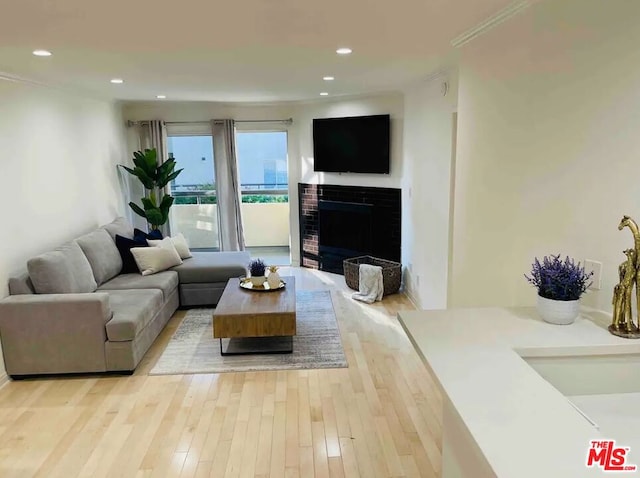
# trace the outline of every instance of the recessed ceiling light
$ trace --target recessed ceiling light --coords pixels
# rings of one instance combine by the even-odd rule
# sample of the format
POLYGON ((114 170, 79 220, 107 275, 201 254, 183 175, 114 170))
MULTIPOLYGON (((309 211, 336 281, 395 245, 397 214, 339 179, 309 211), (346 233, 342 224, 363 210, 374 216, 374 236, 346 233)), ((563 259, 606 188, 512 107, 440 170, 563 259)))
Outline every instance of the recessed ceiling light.
POLYGON ((320 96, 327 96, 330 94, 327 92, 322 92, 321 91, 320 96))
POLYGON ((159 99, 166 99, 166 95, 157 95, 156 98, 159 99))
POLYGON ((347 55, 352 53, 352 50, 349 48, 343 47, 336 49, 336 53, 342 55, 347 55))
POLYGON ((51 56, 52 54, 50 51, 46 50, 39 49, 33 51, 32 54, 36 56, 45 57, 51 56))
POLYGON ((111 83, 116 84, 120 84, 124 83, 124 80, 119 78, 114 78, 110 80, 111 83))
POLYGON ((324 75, 323 80, 328 81, 333 81, 335 78, 332 76, 325 76, 324 75))

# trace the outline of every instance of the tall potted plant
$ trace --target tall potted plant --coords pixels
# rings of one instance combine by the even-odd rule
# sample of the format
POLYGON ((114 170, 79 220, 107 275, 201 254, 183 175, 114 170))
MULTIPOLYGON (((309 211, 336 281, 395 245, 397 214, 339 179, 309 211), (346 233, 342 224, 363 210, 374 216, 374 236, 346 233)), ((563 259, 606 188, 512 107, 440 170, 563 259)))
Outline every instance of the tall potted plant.
POLYGON ((183 169, 175 170, 176 163, 174 158, 170 158, 161 164, 157 164, 157 152, 154 148, 134 152, 133 162, 135 167, 131 168, 124 165, 119 165, 125 170, 140 180, 146 191, 146 196, 141 199, 142 207, 133 202, 128 202, 131 209, 140 216, 146 219, 151 228, 155 230, 166 223, 169 217, 169 212, 174 200, 172 196, 164 193, 165 186, 179 175, 183 169))
POLYGON ((530 277, 525 274, 527 281, 536 287, 538 291, 537 306, 538 312, 545 321, 555 324, 564 325, 573 323, 579 313, 579 299, 591 284, 589 280, 593 276, 593 271, 587 273, 582 265, 567 257, 563 261, 559 255, 544 256, 542 263, 535 257, 530 277))

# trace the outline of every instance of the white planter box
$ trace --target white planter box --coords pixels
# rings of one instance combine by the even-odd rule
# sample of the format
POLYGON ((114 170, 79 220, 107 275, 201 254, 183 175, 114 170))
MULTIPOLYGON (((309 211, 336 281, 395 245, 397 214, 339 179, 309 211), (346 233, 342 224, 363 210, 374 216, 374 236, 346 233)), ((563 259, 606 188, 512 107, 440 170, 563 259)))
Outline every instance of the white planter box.
POLYGON ((542 319, 549 323, 560 325, 567 325, 573 323, 579 314, 579 300, 569 301, 563 301, 547 299, 538 295, 537 305, 537 309, 542 319))

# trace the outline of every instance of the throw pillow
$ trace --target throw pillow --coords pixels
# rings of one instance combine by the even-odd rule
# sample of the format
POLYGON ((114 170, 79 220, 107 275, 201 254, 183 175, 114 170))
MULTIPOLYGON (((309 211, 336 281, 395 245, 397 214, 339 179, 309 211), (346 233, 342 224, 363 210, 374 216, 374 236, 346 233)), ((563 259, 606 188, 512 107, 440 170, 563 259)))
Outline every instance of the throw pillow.
POLYGON ((122 260, 122 268, 121 273, 138 273, 140 272, 133 256, 130 250, 133 248, 148 247, 147 240, 142 238, 138 240, 126 238, 116 234, 115 239, 117 248, 122 260))
POLYGON ((130 250, 143 276, 154 274, 165 270, 177 265, 182 264, 180 257, 172 243, 170 238, 164 238, 156 247, 135 247, 130 250))
MULTIPOLYGON (((192 256, 186 239, 182 233, 177 234, 177 235, 170 237, 173 244, 181 259, 191 258, 192 256)), ((152 240, 150 239, 146 241, 151 246, 156 246, 162 241, 156 240, 152 240)))

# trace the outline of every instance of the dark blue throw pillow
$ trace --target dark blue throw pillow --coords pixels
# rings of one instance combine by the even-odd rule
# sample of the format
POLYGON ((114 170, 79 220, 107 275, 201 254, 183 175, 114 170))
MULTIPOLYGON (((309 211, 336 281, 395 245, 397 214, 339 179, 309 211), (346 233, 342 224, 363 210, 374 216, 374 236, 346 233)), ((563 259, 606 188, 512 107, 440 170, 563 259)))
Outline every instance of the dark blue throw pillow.
POLYGON ((134 239, 137 240, 143 239, 148 240, 146 239, 157 240, 163 240, 163 235, 159 229, 155 229, 148 233, 136 228, 134 230, 134 239))
POLYGON ((133 247, 148 247, 148 243, 144 237, 134 236, 134 239, 131 239, 116 235, 115 240, 116 245, 122 259, 123 266, 121 272, 122 273, 139 273, 140 271, 130 250, 133 247))

